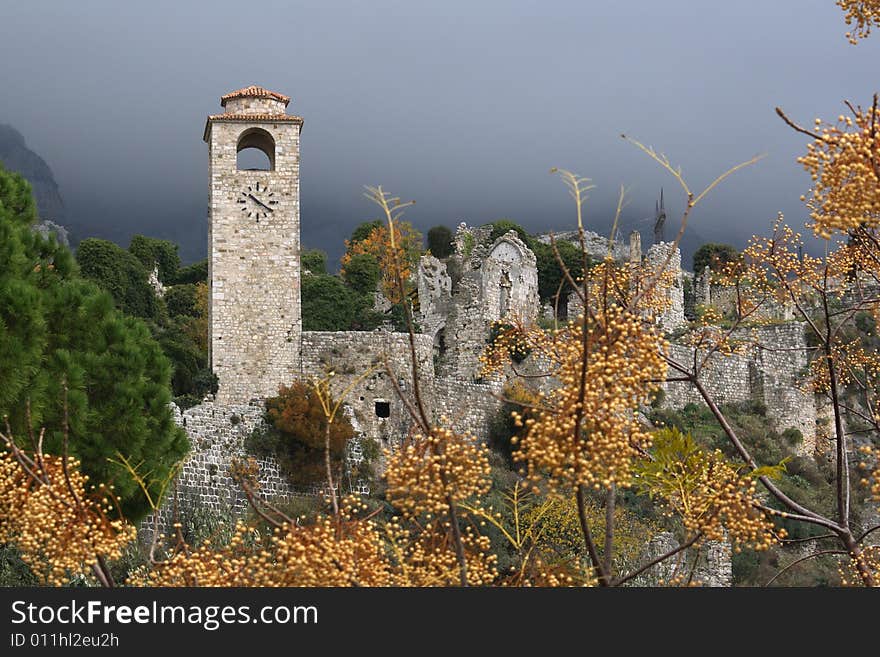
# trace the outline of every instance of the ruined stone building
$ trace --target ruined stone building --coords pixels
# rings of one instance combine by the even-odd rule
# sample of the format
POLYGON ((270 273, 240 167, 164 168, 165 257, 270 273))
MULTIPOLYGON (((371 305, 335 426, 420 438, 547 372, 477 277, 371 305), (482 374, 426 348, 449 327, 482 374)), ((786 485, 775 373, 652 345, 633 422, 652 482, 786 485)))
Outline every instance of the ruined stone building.
MULTIPOLYGON (((352 387, 346 398, 347 412, 357 433, 392 448, 411 428, 410 416, 401 396, 412 401, 415 385, 408 334, 379 330, 371 332, 311 332, 302 330, 300 287, 300 139, 304 119, 287 113, 290 97, 252 85, 221 97, 222 112, 208 117, 203 136, 208 145, 209 205, 210 361, 219 381, 218 394, 177 417, 191 439, 192 451, 179 479, 178 489, 208 507, 233 510, 246 503, 228 474, 231 458, 242 453, 244 439, 262 420, 263 400, 297 379, 321 378, 331 373, 334 395, 352 387), (240 153, 254 148, 265 157, 262 169, 246 168, 240 153)), ((418 381, 425 406, 434 419, 483 439, 502 405, 497 396, 503 384, 481 381, 479 360, 495 322, 533 324, 540 310, 536 256, 513 230, 492 240, 490 227, 459 226, 454 239, 454 253, 445 260, 423 255, 417 270, 419 334, 415 336, 418 381)), ((782 429, 796 425, 814 443, 816 410, 811 398, 798 390, 795 382, 805 363, 799 352, 788 350, 781 356, 765 352, 733 357, 707 374, 707 385, 723 401, 762 400, 782 429)), ((589 233, 587 243, 592 257, 635 262, 666 263, 675 282, 669 289, 669 308, 659 321, 668 333, 685 325, 681 254, 667 242, 654 243, 644 255, 637 232, 626 245, 589 233)), ((295 495, 269 459, 261 464, 261 492, 269 497, 295 495)), ((793 323, 766 329, 765 337, 773 343, 802 344, 803 329, 793 323)), ((677 406, 696 400, 693 392, 678 382, 667 384, 666 405, 677 406)), ((712 292, 707 279, 696 282, 701 302, 708 302, 712 292)), ((557 239, 577 240, 576 233, 559 233, 557 239)), ((572 299, 567 316, 577 317, 578 309, 572 299)), ((686 357, 688 346, 672 345, 686 357)))

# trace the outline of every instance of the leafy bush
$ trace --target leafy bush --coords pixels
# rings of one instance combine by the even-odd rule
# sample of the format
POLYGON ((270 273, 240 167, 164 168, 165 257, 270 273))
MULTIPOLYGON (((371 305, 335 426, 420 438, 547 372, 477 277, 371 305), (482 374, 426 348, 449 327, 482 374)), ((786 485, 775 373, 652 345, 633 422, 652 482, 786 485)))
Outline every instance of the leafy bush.
POLYGON ((491 223, 492 230, 489 239, 491 243, 511 230, 515 231, 519 237, 527 246, 532 247, 532 240, 525 229, 518 224, 507 219, 502 219, 491 223))
POLYGON ((693 259, 693 270, 695 275, 699 275, 709 265, 713 272, 719 272, 727 263, 737 262, 741 259, 741 255, 737 249, 731 245, 720 243, 707 243, 700 246, 694 254, 693 259))
POLYGON ((512 413, 517 413, 523 416, 524 421, 531 415, 531 407, 537 405, 539 398, 537 394, 518 383, 505 387, 504 392, 505 401, 490 423, 488 434, 488 446, 504 459, 507 468, 514 468, 514 454, 518 448, 517 444, 519 439, 525 434, 525 428, 517 426, 512 413))
POLYGON ((79 243, 76 256, 82 275, 110 293, 121 311, 129 315, 155 321, 159 314, 159 305, 155 292, 148 280, 148 271, 136 257, 110 241, 94 238, 88 238, 79 243))
POLYGON ((500 338, 504 338, 507 344, 509 355, 514 362, 519 363, 526 359, 531 352, 531 348, 523 341, 519 337, 520 335, 515 326, 499 321, 495 321, 491 326, 489 335, 487 341, 490 346, 495 344, 500 338))
POLYGON ((353 255, 348 261, 343 272, 343 278, 346 284, 357 293, 365 296, 375 294, 381 275, 379 263, 375 256, 365 253, 353 255))
POLYGON ((380 219, 367 222, 363 222, 356 227, 352 233, 350 238, 347 245, 352 246, 368 238, 375 228, 383 228, 385 224, 380 219))
POLYGON ((327 270, 326 266, 327 256, 324 251, 318 249, 304 250, 301 255, 301 266, 304 272, 307 270, 310 274, 326 274, 327 270))
POLYGON ((447 226, 439 225, 429 229, 427 236, 428 249, 430 250, 431 254, 440 259, 448 258, 453 253, 453 235, 451 230, 447 226))
POLYGON ((303 331, 349 331, 354 321, 364 306, 364 299, 347 286, 338 277, 323 274, 302 277, 301 283, 303 331))
MULTIPOLYGON (((274 456, 293 486, 306 486, 326 482, 325 446, 327 421, 318 395, 313 387, 302 382, 295 382, 289 387, 281 386, 278 396, 266 400, 266 424, 254 431, 245 443, 246 450, 258 456, 274 456)), ((351 423, 344 415, 338 414, 330 427, 329 437, 331 465, 337 480, 342 469, 348 443, 354 434, 351 423)))
MULTIPOLYGON (((820 512, 833 515, 832 503, 836 497, 831 483, 835 477, 828 463, 796 454, 795 449, 803 437, 798 429, 790 428, 780 434, 775 431, 772 421, 766 417, 766 406, 757 402, 722 405, 721 409, 741 440, 760 466, 784 463, 785 471, 775 482, 782 492, 803 504, 820 512)), ((692 434, 695 439, 711 449, 719 449, 732 459, 739 459, 738 454, 707 407, 689 404, 679 411, 657 409, 652 412, 652 421, 656 424, 664 424, 692 434)), ((740 578, 748 575, 751 579, 737 579, 737 583, 749 585, 761 584, 775 574, 771 562, 778 557, 779 547, 754 559, 742 557, 737 566, 740 578)), ((821 529, 808 524, 777 518, 778 525, 786 529, 790 538, 806 538, 824 533, 821 529)), ((791 581, 803 585, 814 585, 827 582, 828 572, 819 567, 796 570, 791 581)), ((771 496, 767 503, 770 507, 783 509, 771 496)))
POLYGON ((190 317, 196 317, 199 313, 197 302, 196 285, 192 284, 182 284, 172 286, 165 291, 164 299, 168 312, 171 317, 185 316, 190 317))
MULTIPOLYGON (((538 289, 541 300, 545 302, 554 300, 559 289, 560 282, 564 281, 561 292, 560 306, 564 308, 564 302, 573 289, 564 276, 562 269, 551 245, 539 242, 535 242, 531 247, 535 254, 538 274, 538 289)), ((583 258, 579 247, 568 241, 560 240, 555 243, 560 256, 574 281, 583 276, 583 258)), ((587 267, 591 264, 587 256, 587 267)))
POLYGON ((154 266, 158 266, 158 278, 164 284, 171 284, 176 281, 180 267, 180 258, 178 252, 178 245, 170 241, 147 237, 142 235, 136 235, 132 238, 128 251, 137 258, 149 272, 153 270, 154 266))
POLYGON ((203 259, 186 267, 180 268, 177 273, 175 280, 170 282, 177 284, 184 284, 189 283, 196 284, 201 282, 206 283, 208 276, 208 263, 207 259, 203 259))

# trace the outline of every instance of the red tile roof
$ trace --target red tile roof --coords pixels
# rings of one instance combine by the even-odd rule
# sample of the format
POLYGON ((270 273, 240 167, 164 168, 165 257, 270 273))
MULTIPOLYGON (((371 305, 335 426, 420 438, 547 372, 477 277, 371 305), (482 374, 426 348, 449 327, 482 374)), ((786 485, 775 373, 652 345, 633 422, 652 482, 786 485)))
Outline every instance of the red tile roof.
POLYGON ((221 106, 226 106, 226 102, 230 99, 245 97, 268 98, 282 102, 286 107, 290 101, 290 97, 276 92, 271 91, 256 85, 252 85, 226 94, 221 97, 221 106))

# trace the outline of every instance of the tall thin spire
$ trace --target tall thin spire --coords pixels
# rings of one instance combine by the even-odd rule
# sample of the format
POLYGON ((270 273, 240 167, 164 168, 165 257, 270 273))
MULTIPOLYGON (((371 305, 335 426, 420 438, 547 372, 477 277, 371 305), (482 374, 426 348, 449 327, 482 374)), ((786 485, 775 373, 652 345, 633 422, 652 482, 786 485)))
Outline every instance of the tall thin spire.
POLYGON ((666 216, 664 202, 663 188, 661 187, 659 203, 655 201, 655 214, 654 237, 654 243, 658 244, 665 241, 665 231, 664 231, 666 216))

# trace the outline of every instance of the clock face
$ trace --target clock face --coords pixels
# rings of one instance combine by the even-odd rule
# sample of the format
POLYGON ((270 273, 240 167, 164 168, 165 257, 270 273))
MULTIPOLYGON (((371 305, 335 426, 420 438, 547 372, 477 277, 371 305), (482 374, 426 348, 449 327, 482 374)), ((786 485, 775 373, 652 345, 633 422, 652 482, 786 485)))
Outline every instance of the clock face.
POLYGON ((237 201, 241 206, 241 212, 245 214, 248 218, 255 218, 258 223, 261 218, 267 218, 274 212, 274 208, 279 202, 276 197, 275 193, 271 191, 267 185, 256 182, 240 192, 240 195, 237 201))

